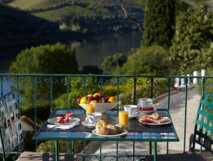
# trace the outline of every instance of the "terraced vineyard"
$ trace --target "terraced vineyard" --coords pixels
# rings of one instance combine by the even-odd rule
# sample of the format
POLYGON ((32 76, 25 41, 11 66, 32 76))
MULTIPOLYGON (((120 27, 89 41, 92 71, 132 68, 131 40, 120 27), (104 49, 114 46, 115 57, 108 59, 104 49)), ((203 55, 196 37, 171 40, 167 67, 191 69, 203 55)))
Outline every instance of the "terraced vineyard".
MULTIPOLYGON (((8 4, 8 5, 14 7, 27 11, 36 16, 47 19, 53 21, 58 21, 63 17, 69 15, 74 15, 88 17, 104 16, 109 17, 114 15, 115 13, 105 7, 108 6, 115 6, 119 4, 115 2, 117 1, 109 0, 105 1, 89 0, 15 0, 9 3, 8 4)), ((128 0, 128 5, 135 5, 142 4, 143 0, 128 0)))

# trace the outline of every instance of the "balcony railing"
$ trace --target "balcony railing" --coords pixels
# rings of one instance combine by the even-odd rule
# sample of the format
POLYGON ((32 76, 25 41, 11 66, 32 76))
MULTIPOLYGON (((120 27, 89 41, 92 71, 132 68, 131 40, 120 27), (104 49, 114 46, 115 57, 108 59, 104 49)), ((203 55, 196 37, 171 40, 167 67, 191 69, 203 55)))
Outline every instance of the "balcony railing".
MULTIPOLYGON (((117 100, 119 104, 116 109, 117 111, 124 104, 137 104, 137 99, 143 97, 150 97, 159 101, 161 95, 168 102, 163 104, 164 108, 172 110, 171 102, 171 98, 174 93, 174 91, 179 91, 173 87, 176 78, 184 79, 185 87, 181 89, 182 95, 181 99, 184 102, 183 107, 183 112, 181 120, 179 120, 183 130, 182 136, 177 132, 180 138, 183 143, 182 148, 182 152, 188 151, 187 146, 188 142, 187 133, 188 129, 187 125, 188 115, 188 105, 188 96, 192 86, 194 87, 199 91, 200 95, 207 89, 211 88, 211 80, 213 83, 213 77, 209 76, 202 77, 200 76, 162 76, 140 75, 102 75, 68 74, 10 74, 4 73, 0 75, 0 92, 1 96, 10 91, 15 91, 17 98, 19 107, 23 114, 31 118, 36 125, 41 125, 43 121, 47 119, 51 111, 56 108, 64 108, 77 107, 76 99, 78 95, 86 95, 92 91, 103 91, 107 94, 117 95, 117 100), (192 79, 197 79, 199 84, 195 85, 192 84, 192 79)), ((165 152, 166 154, 170 153, 170 144, 167 142, 165 152)), ((37 147, 37 141, 34 146, 37 147)))

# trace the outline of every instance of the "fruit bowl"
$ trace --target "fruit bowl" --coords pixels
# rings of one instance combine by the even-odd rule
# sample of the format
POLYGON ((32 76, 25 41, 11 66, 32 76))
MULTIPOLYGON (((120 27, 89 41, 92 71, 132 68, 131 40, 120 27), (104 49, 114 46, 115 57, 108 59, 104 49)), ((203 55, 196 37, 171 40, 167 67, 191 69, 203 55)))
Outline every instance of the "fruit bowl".
MULTIPOLYGON (((115 107, 116 107, 117 104, 115 103, 96 103, 95 106, 95 112, 99 112, 103 113, 112 109, 115 107)), ((79 106, 81 106, 85 111, 86 109, 88 104, 79 104, 79 106)))

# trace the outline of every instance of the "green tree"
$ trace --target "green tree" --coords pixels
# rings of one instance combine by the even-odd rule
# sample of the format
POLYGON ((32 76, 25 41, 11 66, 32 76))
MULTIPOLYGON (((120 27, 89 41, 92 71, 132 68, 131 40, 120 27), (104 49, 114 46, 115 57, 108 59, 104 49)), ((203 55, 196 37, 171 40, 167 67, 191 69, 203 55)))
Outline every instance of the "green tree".
MULTIPOLYGON (((33 47, 29 49, 26 49, 20 52, 10 67, 10 72, 15 73, 57 73, 55 74, 64 73, 78 73, 78 65, 75 54, 75 51, 66 46, 62 44, 56 44, 54 45, 44 45, 37 47, 33 47)), ((48 110, 50 106, 49 102, 50 94, 50 84, 51 80, 50 78, 40 77, 35 78, 31 77, 25 77, 19 79, 20 83, 20 87, 22 96, 22 104, 23 110, 29 113, 32 109, 33 95, 36 96, 35 105, 39 112, 41 109, 41 112, 47 108, 48 110)), ((64 78, 52 78, 53 97, 57 97, 65 92, 65 83, 66 83, 64 78)), ((48 117, 48 111, 39 116, 44 116, 44 120, 47 114, 48 117)), ((15 80, 12 82, 16 83, 15 80)))
POLYGON ((159 45, 165 47, 167 47, 171 45, 171 40, 174 34, 175 20, 175 8, 176 0, 147 0, 146 3, 145 7, 144 24, 144 25, 143 46, 159 45))
POLYGON ((208 12, 207 11, 205 7, 199 7, 201 8, 191 9, 187 10, 185 13, 180 15, 177 19, 176 32, 170 50, 171 54, 171 58, 175 66, 181 70, 179 71, 183 73, 187 72, 191 72, 193 70, 203 68, 207 68, 212 66, 213 59, 212 46, 213 28, 212 30, 213 22, 213 14, 208 12))
POLYGON ((170 68, 170 61, 168 55, 169 55, 168 51, 163 48, 164 47, 156 46, 152 46, 150 47, 144 48, 142 47, 138 49, 137 50, 136 52, 129 56, 127 62, 123 65, 123 69, 121 70, 125 73, 132 74, 146 74, 161 75, 159 74, 165 75, 169 74, 171 69, 170 68))
POLYGON ((125 62, 126 62, 127 58, 126 56, 120 53, 117 53, 111 56, 106 57, 101 65, 101 69, 103 70, 103 73, 107 74, 116 73, 125 62))
POLYGON ((57 44, 53 45, 42 45, 38 47, 33 47, 29 49, 26 49, 20 52, 17 56, 15 61, 14 61, 10 67, 10 72, 17 73, 77 73, 78 71, 78 65, 75 54, 75 51, 66 46, 62 44, 57 44))

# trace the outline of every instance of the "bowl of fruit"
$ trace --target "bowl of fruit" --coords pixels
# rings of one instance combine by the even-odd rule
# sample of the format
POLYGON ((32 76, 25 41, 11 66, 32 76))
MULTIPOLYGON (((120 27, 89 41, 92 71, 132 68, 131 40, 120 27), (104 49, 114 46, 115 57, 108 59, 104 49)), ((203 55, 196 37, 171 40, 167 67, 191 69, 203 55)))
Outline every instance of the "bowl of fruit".
POLYGON ((99 92, 97 92, 93 94, 88 94, 87 96, 83 96, 78 98, 78 102, 79 106, 81 106, 86 112, 87 110, 88 105, 92 105, 94 108, 94 112, 99 112, 104 113, 104 112, 112 109, 117 105, 116 102, 116 97, 114 96, 105 96, 99 92))

